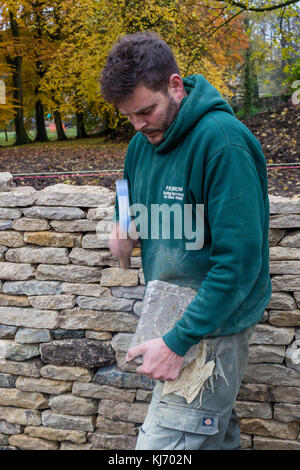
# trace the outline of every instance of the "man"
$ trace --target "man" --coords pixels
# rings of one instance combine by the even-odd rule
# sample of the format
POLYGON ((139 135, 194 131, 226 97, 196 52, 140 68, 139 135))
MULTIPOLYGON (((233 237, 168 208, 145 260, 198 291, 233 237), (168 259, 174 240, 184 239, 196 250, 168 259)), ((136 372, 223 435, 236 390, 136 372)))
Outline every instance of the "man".
MULTIPOLYGON (((136 371, 157 380, 147 417, 140 431, 136 449, 240 449, 240 438, 236 415, 233 408, 248 358, 248 341, 255 325, 261 318, 271 296, 271 286, 269 274, 268 227, 269 210, 265 159, 259 143, 247 128, 235 118, 232 109, 212 85, 199 74, 182 79, 171 49, 154 33, 138 33, 121 38, 109 54, 101 79, 102 93, 109 102, 114 103, 131 122, 137 132, 129 144, 125 161, 124 176, 128 181, 131 204, 141 204, 150 210, 153 205, 178 203, 184 213, 184 206, 192 207, 193 222, 197 221, 196 206, 203 205, 204 244, 197 249, 187 249, 187 237, 140 237, 142 261, 146 284, 155 279, 195 289, 197 293, 174 328, 161 338, 148 341, 128 351, 127 361, 142 354, 144 362, 136 371), (214 360, 215 367, 212 375, 191 404, 180 394, 163 392, 164 384, 179 380, 184 356, 191 346, 205 340, 207 356, 205 361, 214 360)), ((118 258, 129 256, 136 243, 135 237, 125 239, 117 220, 110 235, 110 251, 118 258)), ((153 227, 150 219, 147 228, 153 227)))

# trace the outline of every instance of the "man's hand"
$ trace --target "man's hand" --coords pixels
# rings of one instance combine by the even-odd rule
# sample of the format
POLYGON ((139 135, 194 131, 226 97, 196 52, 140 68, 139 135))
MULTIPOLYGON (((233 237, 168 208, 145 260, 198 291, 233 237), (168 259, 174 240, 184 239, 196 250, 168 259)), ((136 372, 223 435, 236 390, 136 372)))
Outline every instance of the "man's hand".
POLYGON ((137 368, 137 373, 146 375, 150 378, 158 380, 175 380, 178 376, 182 368, 184 357, 176 354, 166 345, 162 338, 158 338, 156 339, 150 340, 143 343, 128 350, 126 358, 127 362, 132 360, 136 357, 142 355, 143 357, 143 364, 137 368))
POLYGON ((114 256, 121 261, 130 259, 131 254, 133 248, 137 245, 139 240, 130 238, 126 232, 122 231, 120 226, 117 221, 113 226, 110 234, 109 241, 109 247, 112 254, 114 256))

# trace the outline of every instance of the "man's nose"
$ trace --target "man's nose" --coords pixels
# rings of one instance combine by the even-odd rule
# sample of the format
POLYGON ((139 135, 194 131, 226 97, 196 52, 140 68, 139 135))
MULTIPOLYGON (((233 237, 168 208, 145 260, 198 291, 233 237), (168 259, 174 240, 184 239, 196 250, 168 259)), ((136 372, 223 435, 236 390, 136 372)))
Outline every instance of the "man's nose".
POLYGON ((147 125, 147 123, 144 117, 142 116, 137 116, 132 118, 132 123, 136 131, 138 132, 145 128, 147 125))

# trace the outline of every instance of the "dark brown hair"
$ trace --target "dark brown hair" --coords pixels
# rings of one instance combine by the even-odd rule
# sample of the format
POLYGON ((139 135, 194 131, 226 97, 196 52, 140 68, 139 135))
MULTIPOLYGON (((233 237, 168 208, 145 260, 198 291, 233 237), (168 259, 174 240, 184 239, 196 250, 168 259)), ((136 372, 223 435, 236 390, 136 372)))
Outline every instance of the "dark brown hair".
POLYGON ((141 83, 154 91, 162 91, 167 94, 167 90, 170 76, 174 73, 179 74, 179 69, 171 49, 166 42, 161 39, 158 34, 151 32, 141 32, 121 37, 111 50, 108 57, 100 79, 102 94, 107 101, 116 104, 120 103, 132 94, 137 85, 141 83))

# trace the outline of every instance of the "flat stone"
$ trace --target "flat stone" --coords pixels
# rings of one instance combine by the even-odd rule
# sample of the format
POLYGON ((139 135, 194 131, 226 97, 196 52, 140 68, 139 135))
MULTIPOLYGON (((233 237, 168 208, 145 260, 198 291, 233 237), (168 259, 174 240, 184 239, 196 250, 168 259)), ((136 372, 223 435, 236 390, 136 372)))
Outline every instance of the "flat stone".
POLYGON ((72 263, 81 265, 90 266, 118 266, 118 261, 113 259, 111 253, 107 250, 101 250, 78 248, 73 248, 71 251, 69 256, 72 263))
POLYGON ((115 196, 113 192, 100 186, 95 186, 85 185, 81 186, 69 185, 61 183, 49 186, 38 192, 37 193, 36 205, 53 206, 58 206, 93 207, 100 207, 98 206, 106 207, 114 203, 115 196))
POLYGON ((100 234, 87 234, 83 235, 82 240, 82 248, 87 249, 109 248, 109 238, 108 234, 102 234, 98 233, 100 234))
POLYGON ((119 401, 106 400, 102 399, 100 403, 99 402, 98 414, 110 419, 114 420, 119 419, 123 421, 138 423, 143 423, 147 414, 148 409, 149 405, 145 403, 126 403, 119 401))
MULTIPOLYGON (((9 388, 15 388, 15 384, 16 382, 17 376, 10 374, 8 374, 0 373, 0 387, 9 388)), ((0 427, 0 431, 1 433, 1 429, 0 427)))
POLYGON ((293 403, 300 404, 300 387, 282 387, 278 386, 273 389, 272 394, 272 401, 276 402, 280 402, 293 403))
POLYGON ((97 234, 101 234, 105 233, 109 235, 111 231, 113 225, 113 221, 111 220, 101 220, 97 222, 96 223, 96 230, 97 234))
POLYGON ((300 274, 299 276, 295 275, 284 275, 280 276, 273 276, 271 280, 272 280, 272 290, 275 291, 300 291, 300 274))
POLYGON ((108 295, 112 295, 110 289, 106 287, 102 287, 98 284, 91 284, 71 283, 63 282, 62 285, 62 293, 70 294, 83 295, 95 297, 100 297, 108 295))
POLYGON ((30 308, 8 307, 0 307, 0 323, 13 326, 22 326, 32 328, 49 328, 49 329, 57 327, 57 312, 53 310, 42 310, 30 308))
POLYGON ((279 439, 267 437, 259 436, 254 436, 253 442, 253 446, 255 450, 265 450, 269 451, 276 450, 274 451, 295 450, 300 450, 300 443, 299 441, 284 439, 279 439))
POLYGON ((254 333, 249 342, 249 344, 266 344, 281 345, 285 345, 290 344, 293 339, 295 333, 294 328, 278 328, 271 325, 263 324, 258 324, 255 329, 254 333))
POLYGON ((0 207, 0 219, 17 219, 21 217, 22 215, 22 210, 15 208, 16 209, 0 207))
POLYGON ((102 274, 101 285, 104 286, 138 286, 138 271, 133 269, 113 268, 107 268, 102 270, 102 274))
POLYGON ((82 415, 86 416, 90 415, 97 414, 98 405, 98 401, 94 399, 75 396, 71 394, 64 394, 59 396, 51 397, 49 400, 49 404, 53 412, 74 415, 82 415))
POLYGON ((14 403, 14 406, 0 406, 0 420, 4 420, 14 424, 39 426, 42 422, 41 417, 41 411, 29 409, 19 408, 14 403))
POLYGON ((140 317, 142 313, 143 306, 143 302, 139 301, 136 301, 133 307, 133 311, 136 315, 140 317))
POLYGON ((111 296, 107 296, 100 298, 91 297, 85 296, 78 296, 76 302, 80 308, 92 309, 97 310, 106 310, 131 311, 134 303, 134 300, 122 298, 118 298, 111 296))
POLYGON ((296 439, 298 434, 299 428, 299 423, 295 422, 286 424, 287 423, 281 423, 272 419, 248 418, 244 418, 239 421, 239 426, 242 432, 259 435, 266 436, 275 437, 285 439, 296 439))
POLYGON ((300 249, 295 247, 289 247, 277 246, 275 247, 270 247, 270 260, 274 261, 279 260, 300 260, 300 249))
POLYGON ((86 219, 77 219, 68 221, 59 220, 61 221, 56 220, 50 222, 51 227, 57 232, 92 232, 96 230, 97 222, 86 219))
POLYGON ((138 286, 132 287, 112 287, 112 292, 113 296, 118 297, 123 297, 131 299, 131 298, 136 299, 143 299, 145 291, 145 286, 139 285, 138 286))
POLYGON ((60 446, 60 450, 67 451, 65 450, 80 451, 100 450, 103 450, 101 449, 96 449, 91 443, 77 444, 74 443, 69 441, 63 441, 60 446))
POLYGON ((43 218, 53 220, 65 220, 80 219, 85 217, 85 213, 82 209, 75 207, 66 207, 62 206, 58 207, 37 206, 33 206, 33 207, 22 209, 23 214, 27 217, 32 218, 38 218, 36 219, 43 218))
POLYGON ((270 261, 269 266, 270 274, 300 274, 300 261, 270 261))
MULTIPOLYGON (((88 383, 74 382, 73 386, 72 393, 73 394, 78 396, 87 397, 98 399, 103 399, 116 401, 120 401, 120 388, 115 387, 106 385, 99 385, 96 383, 88 383)), ((136 391, 133 389, 123 389, 121 393, 122 401, 125 402, 132 403, 134 400, 136 391)))
POLYGON ((296 308, 296 303, 294 298, 292 295, 285 292, 273 292, 272 295, 270 302, 267 307, 269 309, 288 310, 292 310, 296 308))
POLYGON ((59 446, 57 442, 52 441, 44 439, 31 437, 25 434, 12 435, 9 440, 10 444, 17 447, 21 450, 49 450, 47 451, 53 450, 57 450, 59 446))
POLYGON ((90 339, 103 340, 111 340, 112 336, 112 333, 108 332, 94 331, 85 330, 85 337, 90 339))
POLYGON ((17 232, 13 230, 8 230, 4 231, 0 231, 0 244, 3 245, 10 247, 21 247, 25 245, 25 241, 23 239, 23 234, 17 232))
POLYGON ((134 423, 125 422, 119 421, 121 420, 116 421, 108 419, 102 416, 98 415, 96 421, 96 427, 100 429, 96 429, 96 434, 97 432, 102 433, 123 434, 136 436, 136 428, 134 423))
POLYGON ((290 311, 282 310, 270 310, 269 313, 269 323, 276 326, 300 326, 300 309, 296 310, 288 310, 290 311))
POLYGON ((300 310, 300 292, 295 292, 294 295, 297 305, 297 306, 300 310))
POLYGON ((62 283, 55 281, 44 281, 30 280, 28 281, 14 281, 16 282, 8 281, 4 282, 3 287, 3 292, 8 294, 12 294, 19 295, 24 294, 28 296, 31 295, 39 295, 62 294, 62 283))
POLYGON ((69 233, 62 233, 50 231, 38 231, 36 232, 24 232, 24 242, 37 245, 40 245, 44 247, 74 247, 79 245, 81 240, 82 235, 69 233))
POLYGON ((0 447, 1 445, 0 450, 2 446, 6 446, 9 445, 9 436, 5 435, 0 433, 0 447))
POLYGON ((266 363, 268 362, 273 363, 277 363, 281 364, 284 360, 285 356, 285 345, 280 346, 272 345, 251 345, 249 349, 249 363, 266 363))
POLYGON ((293 248, 300 247, 300 230, 295 230, 297 231, 289 232, 280 242, 280 246, 287 247, 291 247, 293 248))
POLYGON ((92 434, 88 434, 88 440, 95 446, 99 448, 110 450, 116 450, 114 449, 123 450, 134 450, 136 445, 137 437, 130 436, 121 434, 119 435, 100 433, 96 432, 92 434))
POLYGON ((27 296, 24 295, 20 296, 16 296, 4 294, 0 294, 0 306, 10 306, 25 307, 30 306, 27 296))
POLYGON ((14 338, 17 328, 12 326, 0 325, 0 337, 1 339, 8 338, 6 339, 14 338))
POLYGON ((75 430, 88 431, 94 431, 95 427, 95 423, 96 419, 95 416, 78 416, 63 414, 59 414, 54 412, 50 410, 45 410, 42 414, 42 424, 47 427, 63 429, 75 430))
POLYGON ((22 429, 20 425, 12 423, 6 422, 8 421, 1 420, 0 423, 0 432, 4 434, 18 434, 22 432, 22 429))
POLYGON ((14 221, 13 225, 12 225, 14 230, 25 231, 39 231, 48 230, 51 228, 49 223, 47 220, 22 217, 22 218, 19 219, 14 221))
POLYGON ((271 214, 294 213, 300 213, 300 199, 298 195, 295 196, 291 198, 286 197, 282 196, 269 195, 270 213, 271 214))
POLYGON ((148 403, 150 403, 152 398, 153 392, 148 390, 146 390, 138 389, 136 392, 136 400, 138 401, 142 401, 148 403))
POLYGON ((101 270, 97 268, 81 266, 75 265, 55 266, 48 264, 41 264, 37 266, 36 275, 37 280, 59 280, 73 282, 78 282, 87 283, 96 282, 100 281, 101 277, 101 270))
POLYGON ((100 207, 88 209, 86 217, 91 220, 95 220, 108 219, 112 219, 112 218, 114 214, 114 206, 110 206, 108 207, 100 207))
POLYGON ((244 382, 256 383, 265 384, 285 386, 289 386, 300 387, 300 374, 296 371, 283 365, 266 363, 260 364, 253 364, 249 363, 247 367, 243 378, 244 382))
POLYGON ((92 380, 93 375, 89 369, 83 367, 65 366, 47 365, 42 367, 40 371, 41 375, 46 378, 54 380, 71 381, 76 381, 80 383, 86 383, 92 380))
POLYGON ((39 358, 34 358, 24 362, 20 362, 7 360, 0 362, 0 370, 1 372, 30 377, 40 377, 40 370, 43 364, 39 358))
POLYGON ((69 339, 84 338, 85 336, 85 330, 82 329, 70 330, 58 328, 57 329, 51 330, 52 335, 55 340, 65 339, 69 339))
POLYGON ((25 280, 33 277, 36 271, 34 267, 29 264, 23 263, 22 263, 1 262, 0 265, 0 275, 1 279, 14 280, 25 280))
POLYGON ((71 391, 72 387, 72 382, 67 382, 59 380, 55 380, 43 378, 38 378, 18 377, 16 384, 16 388, 19 390, 29 392, 37 392, 51 394, 59 394, 71 391))
POLYGON ((13 227, 13 221, 8 219, 0 219, 0 230, 7 230, 13 227))
POLYGON ((300 421, 300 404, 289 404, 275 403, 274 406, 274 419, 275 419, 281 422, 285 422, 287 423, 291 422, 300 421))
POLYGON ((286 363, 287 366, 300 372, 300 342, 296 340, 296 341, 292 342, 287 348, 285 357, 286 363))
MULTIPOLYGON (((59 311, 58 317, 58 326, 62 328, 71 329, 76 329, 80 328, 98 331, 121 331, 134 332, 137 325, 138 319, 134 314, 125 312, 120 312, 100 311, 88 309, 82 309, 74 307, 76 308, 59 311)), ((0 322, 1 320, 1 314, 0 316, 0 322)))
POLYGON ((272 396, 273 387, 268 385, 262 384, 258 384, 246 383, 242 382, 241 386, 238 393, 237 400, 242 401, 268 402, 273 401, 273 394, 272 396))
POLYGON ((83 431, 61 430, 63 429, 52 428, 43 426, 36 427, 34 426, 28 426, 24 428, 24 433, 32 437, 36 437, 46 439, 48 440, 61 441, 67 440, 78 444, 86 442, 86 433, 83 431))
POLYGON ((258 403, 242 401, 236 401, 234 407, 239 419, 244 418, 255 418, 272 419, 272 406, 268 403, 258 403))
POLYGON ((111 385, 116 387, 125 388, 140 388, 148 390, 153 390, 156 380, 150 379, 146 376, 135 373, 124 372, 120 370, 114 366, 100 368, 94 376, 93 381, 101 385, 111 385))
POLYGON ((34 188, 30 186, 24 187, 17 187, 11 188, 9 192, 0 192, 0 207, 21 207, 30 206, 34 204, 37 198, 38 193, 34 188))
POLYGON ((128 350, 131 342, 134 335, 129 333, 118 333, 113 336, 111 343, 112 347, 113 348, 115 352, 122 352, 127 353, 128 350))
POLYGON ((25 392, 18 390, 14 389, 10 389, 0 388, 0 406, 13 406, 30 409, 44 409, 49 407, 47 399, 40 393, 25 392))
POLYGON ((278 215, 271 215, 269 221, 269 227, 272 228, 298 228, 300 225, 300 214, 282 214, 278 215))
POLYGON ((50 330, 44 329, 38 329, 22 328, 22 327, 18 329, 18 330, 15 337, 15 342, 20 343, 38 343, 47 342, 51 341, 51 335, 50 330))
POLYGON ((20 248, 14 248, 8 249, 5 255, 7 261, 18 263, 30 263, 35 264, 41 263, 64 264, 69 264, 68 248, 60 248, 46 247, 42 248, 34 246, 27 246, 20 248))
POLYGON ((50 343, 45 343, 40 345, 41 355, 42 362, 60 365, 94 367, 108 365, 112 364, 114 361, 114 354, 110 344, 104 341, 88 340, 90 339, 72 339, 53 341, 50 343))
POLYGON ((39 349, 38 345, 34 344, 20 344, 12 340, 8 339, 0 339, 0 359, 5 359, 19 361, 23 361, 34 357, 39 356, 39 349))
POLYGON ((29 297, 29 301, 32 307, 39 309, 58 309, 56 310, 62 309, 71 308, 75 306, 76 300, 76 296, 74 295, 60 294, 62 295, 53 295, 37 296, 33 296, 29 297))

